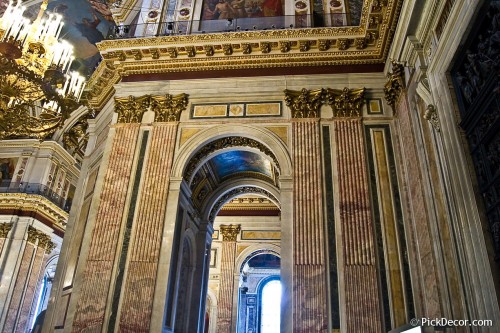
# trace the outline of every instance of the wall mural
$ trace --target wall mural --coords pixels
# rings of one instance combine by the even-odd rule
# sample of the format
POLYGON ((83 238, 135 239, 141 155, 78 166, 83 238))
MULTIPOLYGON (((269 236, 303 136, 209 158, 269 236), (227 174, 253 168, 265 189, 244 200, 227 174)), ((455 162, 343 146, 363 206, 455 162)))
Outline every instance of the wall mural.
MULTIPOLYGON (((60 37, 71 43, 74 47, 74 51, 75 59, 72 66, 72 70, 76 70, 85 75, 90 75, 94 70, 100 59, 96 43, 104 39, 110 29, 115 26, 109 8, 104 2, 97 0, 58 0, 54 1, 49 1, 47 11, 57 13, 63 16, 64 25, 61 32, 60 37)), ((29 7, 24 15, 32 20, 36 18, 40 9, 40 2, 29 7)))
POLYGON ((246 172, 255 172, 260 173, 272 178, 272 165, 270 161, 253 152, 245 151, 230 151, 218 155, 211 159, 211 163, 219 178, 220 179, 235 173, 246 172))
POLYGON ((222 20, 244 18, 269 17, 282 16, 284 12, 284 3, 280 0, 204 0, 203 5, 203 9, 202 20, 222 20))

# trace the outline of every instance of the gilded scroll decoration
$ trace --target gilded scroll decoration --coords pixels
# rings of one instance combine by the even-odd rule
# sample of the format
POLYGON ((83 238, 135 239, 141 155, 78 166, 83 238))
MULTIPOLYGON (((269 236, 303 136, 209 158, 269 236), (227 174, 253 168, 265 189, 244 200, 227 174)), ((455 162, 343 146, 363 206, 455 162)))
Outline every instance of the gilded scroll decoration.
POLYGON ((388 80, 384 87, 385 98, 389 105, 394 109, 397 101, 401 93, 405 87, 404 66, 392 60, 392 73, 389 73, 388 80))
POLYGON ((7 236, 13 225, 12 223, 0 223, 0 238, 7 238, 7 236))
POLYGON ((241 230, 241 225, 235 225, 232 224, 228 225, 220 225, 220 231, 223 237, 223 241, 228 241, 235 242, 237 239, 237 237, 241 230))
POLYGON ((296 91, 287 89, 284 91, 285 95, 285 102, 287 106, 291 109, 292 114, 292 118, 319 118, 320 109, 325 93, 324 89, 310 90, 304 88, 300 91, 296 91))
POLYGON ((346 87, 342 90, 334 89, 327 89, 326 95, 328 103, 332 108, 334 117, 360 117, 362 114, 361 108, 364 102, 364 98, 365 88, 357 89, 350 89, 346 87))
POLYGON ((155 122, 164 122, 179 121, 181 112, 185 109, 188 103, 188 94, 180 94, 175 96, 168 94, 162 96, 158 96, 146 95, 138 97, 131 96, 127 97, 115 97, 115 110, 118 114, 118 123, 140 123, 142 119, 143 114, 150 109, 155 112, 155 122))
POLYGON ((56 246, 51 240, 51 238, 47 235, 31 226, 29 226, 28 229, 28 234, 27 241, 33 244, 37 244, 37 246, 41 247, 45 249, 47 253, 50 253, 56 246), (37 242, 38 239, 38 243, 37 242))
POLYGON ((65 149, 71 151, 73 156, 77 155, 83 158, 88 141, 89 137, 87 133, 88 125, 89 114, 87 114, 81 118, 67 131, 63 135, 63 144, 65 149))

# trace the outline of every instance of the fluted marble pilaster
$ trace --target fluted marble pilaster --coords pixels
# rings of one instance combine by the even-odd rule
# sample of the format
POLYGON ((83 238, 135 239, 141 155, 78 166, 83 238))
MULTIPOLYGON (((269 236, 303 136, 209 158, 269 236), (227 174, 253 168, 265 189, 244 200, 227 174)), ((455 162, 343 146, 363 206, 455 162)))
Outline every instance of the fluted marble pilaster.
POLYGON ((149 332, 155 284, 157 274, 162 232, 166 210, 168 189, 176 137, 177 123, 158 123, 153 125, 149 154, 143 175, 143 184, 140 190, 138 209, 134 223, 136 227, 131 242, 129 252, 128 268, 125 278, 125 288, 122 294, 122 301, 119 327, 122 332, 149 332))
POLYGON ((361 118, 334 119, 338 178, 338 194, 343 251, 343 287, 345 291, 345 320, 346 332, 351 333, 376 333, 382 330, 382 319, 381 303, 377 275, 375 242, 369 197, 369 189, 361 118))
POLYGON ((113 264, 114 264, 126 203, 127 194, 139 130, 139 124, 127 124, 116 127, 105 177, 94 227, 91 238, 90 247, 86 265, 82 280, 82 286, 73 324, 73 332, 90 331, 101 331, 104 320, 105 309, 108 295, 111 287, 113 264))
POLYGON ((294 203, 293 226, 294 234, 293 257, 293 325, 295 333, 328 332, 328 313, 326 281, 325 236, 323 210, 320 133, 319 120, 312 118, 295 119, 292 125, 292 158, 294 169, 294 203))
POLYGON ((237 237, 240 231, 240 225, 221 225, 220 230, 223 237, 221 259, 220 282, 218 300, 217 333, 231 333, 233 303, 234 283, 234 268, 236 255, 237 237))

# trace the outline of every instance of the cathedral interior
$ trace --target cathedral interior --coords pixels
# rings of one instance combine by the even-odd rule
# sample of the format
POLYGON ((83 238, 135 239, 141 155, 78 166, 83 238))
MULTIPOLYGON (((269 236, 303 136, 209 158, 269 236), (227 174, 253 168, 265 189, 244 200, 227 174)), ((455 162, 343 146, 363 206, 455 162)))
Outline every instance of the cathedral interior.
POLYGON ((18 0, 0 0, 0 332, 308 333, 500 332, 500 0, 18 0))

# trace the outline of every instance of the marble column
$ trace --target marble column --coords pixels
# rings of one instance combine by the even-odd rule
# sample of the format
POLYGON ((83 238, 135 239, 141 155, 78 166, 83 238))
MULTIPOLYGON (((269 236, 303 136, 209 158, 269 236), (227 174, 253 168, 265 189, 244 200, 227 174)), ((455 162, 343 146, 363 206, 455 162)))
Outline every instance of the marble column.
POLYGON ((132 123, 115 125, 115 135, 112 142, 111 151, 101 194, 99 206, 94 227, 92 232, 90 246, 82 282, 73 325, 73 332, 79 332, 84 330, 101 331, 104 324, 105 309, 107 304, 109 291, 112 287, 112 275, 117 248, 119 242, 126 204, 127 195, 139 131, 139 124, 132 123))
POLYGON ((232 324, 233 301, 234 285, 234 268, 236 255, 237 237, 241 230, 240 225, 220 225, 220 231, 223 237, 221 259, 220 282, 218 300, 217 333, 230 333, 232 324))
POLYGON ((302 91, 295 91, 285 90, 285 100, 292 113, 292 157, 294 181, 293 188, 293 285, 293 333, 328 332, 328 310, 326 280, 327 269, 325 255, 326 239, 323 212, 323 191, 321 162, 322 164, 319 118, 319 111, 324 93, 323 90, 310 91, 302 88, 302 91))
POLYGON ((342 270, 340 275, 343 282, 342 288, 345 296, 343 325, 345 332, 352 333, 360 332, 369 333, 382 332, 382 313, 377 271, 374 227, 369 196, 369 184, 367 172, 366 155, 361 114, 361 107, 364 100, 364 89, 351 89, 345 88, 341 90, 328 89, 328 101, 333 111, 336 148, 335 152, 337 175, 338 203, 340 232, 342 236, 342 270))
POLYGON ((29 322, 31 310, 34 305, 37 288, 43 277, 43 268, 47 258, 46 254, 50 253, 54 249, 54 244, 49 236, 29 225, 27 229, 21 230, 27 238, 20 254, 20 261, 15 276, 12 292, 5 307, 3 312, 7 311, 5 319, 1 332, 26 332, 29 328, 29 322))
POLYGON ((169 123, 154 123, 151 133, 150 148, 142 178, 143 183, 139 191, 139 201, 136 216, 133 222, 136 226, 131 237, 128 259, 128 266, 125 276, 124 290, 120 293, 122 301, 119 320, 120 331, 149 332, 154 292, 160 252, 161 239, 166 209, 170 175, 177 131, 177 122, 169 123))

